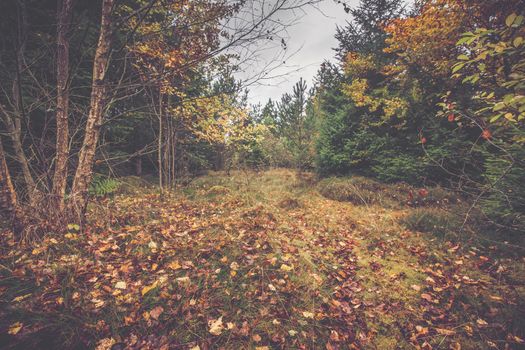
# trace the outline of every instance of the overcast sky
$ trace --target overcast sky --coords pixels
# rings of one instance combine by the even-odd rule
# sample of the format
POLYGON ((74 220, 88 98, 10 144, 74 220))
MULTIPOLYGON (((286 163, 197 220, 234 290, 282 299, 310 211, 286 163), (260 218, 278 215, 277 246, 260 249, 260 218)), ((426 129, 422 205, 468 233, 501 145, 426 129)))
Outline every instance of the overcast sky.
MULTIPOLYGON (((259 102, 264 105, 269 98, 276 100, 285 92, 289 92, 300 77, 304 78, 310 87, 320 64, 325 60, 334 60, 335 53, 333 48, 337 46, 337 41, 334 37, 337 25, 344 26, 352 17, 344 11, 343 7, 332 0, 325 0, 318 5, 318 9, 312 8, 306 8, 302 18, 293 26, 288 29, 287 47, 286 51, 290 56, 282 66, 270 73, 274 78, 262 81, 250 86, 249 103, 254 104, 259 102)), ((278 48, 263 53, 258 64, 245 68, 244 72, 238 75, 242 78, 250 77, 263 67, 266 63, 274 58, 278 48)), ((357 0, 346 0, 347 5, 354 6, 360 1, 357 0)))

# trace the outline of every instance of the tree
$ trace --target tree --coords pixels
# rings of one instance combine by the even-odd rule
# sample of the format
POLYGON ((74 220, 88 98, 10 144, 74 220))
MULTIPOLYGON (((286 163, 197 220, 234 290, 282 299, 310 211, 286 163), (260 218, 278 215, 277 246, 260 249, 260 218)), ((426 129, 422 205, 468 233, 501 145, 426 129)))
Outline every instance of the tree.
POLYGON ((88 187, 91 179, 93 168, 93 163, 99 135, 103 119, 103 115, 107 100, 108 83, 106 76, 109 64, 111 45, 112 25, 113 27, 112 14, 114 4, 114 0, 103 0, 102 6, 100 30, 98 42, 93 63, 93 69, 89 112, 86 124, 84 140, 79 156, 78 165, 75 174, 71 194, 71 200, 69 204, 70 209, 75 213, 83 215, 87 204, 88 194, 88 187))
POLYGON ((58 4, 58 9, 57 17, 58 21, 57 28, 57 89, 56 128, 57 132, 56 137, 56 153, 55 170, 53 182, 53 193, 58 201, 58 209, 63 210, 68 174, 67 169, 67 165, 69 153, 69 118, 68 120, 69 106, 69 30, 73 8, 73 0, 61 0, 58 4))

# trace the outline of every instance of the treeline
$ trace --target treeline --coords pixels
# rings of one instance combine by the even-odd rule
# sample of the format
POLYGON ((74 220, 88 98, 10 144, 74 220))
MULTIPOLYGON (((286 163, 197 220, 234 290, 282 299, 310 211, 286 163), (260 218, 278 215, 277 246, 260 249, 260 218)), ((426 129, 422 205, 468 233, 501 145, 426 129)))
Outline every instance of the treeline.
POLYGON ((313 169, 322 176, 360 174, 388 182, 406 182, 420 186, 440 184, 466 194, 494 228, 520 233, 525 229, 525 170, 524 155, 525 83, 524 2, 511 0, 463 1, 442 0, 418 1, 410 7, 400 0, 362 0, 356 8, 347 8, 353 20, 338 30, 335 63, 323 62, 310 91, 301 80, 290 94, 285 94, 279 102, 269 101, 265 106, 257 108, 257 120, 272 130, 261 145, 264 164, 313 169))
POLYGON ((105 0, 89 1, 67 0, 8 0, 0 2, 0 215, 14 223, 16 232, 43 232, 64 230, 68 223, 82 223, 92 187, 118 175, 152 175, 158 178, 161 190, 173 187, 180 178, 211 167, 222 168, 237 153, 255 140, 258 128, 249 118, 244 89, 233 77, 235 72, 274 42, 278 48, 284 40, 280 35, 290 23, 285 20, 275 21, 276 16, 288 17, 301 7, 314 4, 319 0, 277 0, 270 2, 257 0, 221 1, 209 0, 105 0))

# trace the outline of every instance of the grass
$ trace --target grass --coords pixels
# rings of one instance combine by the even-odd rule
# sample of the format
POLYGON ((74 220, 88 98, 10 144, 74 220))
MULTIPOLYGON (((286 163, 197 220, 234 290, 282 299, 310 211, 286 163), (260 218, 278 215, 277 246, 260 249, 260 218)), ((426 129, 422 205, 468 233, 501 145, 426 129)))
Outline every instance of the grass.
POLYGON ((129 184, 124 190, 90 208, 88 232, 71 238, 48 235, 35 247, 15 247, 7 233, 3 235, 0 286, 1 333, 0 344, 6 349, 44 348, 46 336, 74 348, 78 346, 93 348, 102 341, 129 344, 134 341, 142 347, 159 348, 167 344, 175 348, 271 349, 288 348, 322 349, 327 348, 408 349, 429 344, 435 348, 452 348, 457 342, 464 349, 490 349, 491 343, 517 347, 523 335, 523 260, 497 259, 499 247, 488 251, 472 242, 464 245, 448 239, 458 224, 446 215, 458 204, 455 196, 440 189, 430 189, 426 197, 407 203, 406 191, 418 191, 405 185, 386 185, 363 178, 322 180, 316 187, 313 176, 278 169, 260 173, 233 172, 231 176, 215 172, 198 178, 161 200, 154 185, 143 191, 129 184), (222 317, 223 328, 218 335, 210 334, 210 324, 222 317), (24 324, 17 335, 7 335, 7 329, 15 320, 24 324), (163 309, 157 320, 151 316, 159 306, 163 309), (126 281, 126 289, 114 288, 119 281, 126 281), (21 302, 12 302, 15 297, 31 294, 21 302), (443 226, 445 234, 436 236, 443 226))

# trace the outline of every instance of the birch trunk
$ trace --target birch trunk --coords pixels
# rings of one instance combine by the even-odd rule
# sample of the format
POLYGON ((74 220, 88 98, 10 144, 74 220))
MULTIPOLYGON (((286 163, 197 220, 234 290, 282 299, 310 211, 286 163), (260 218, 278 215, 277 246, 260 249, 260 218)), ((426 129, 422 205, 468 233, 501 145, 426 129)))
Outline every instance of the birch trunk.
POLYGON ((102 6, 101 23, 101 27, 96 51, 93 63, 93 73, 90 106, 83 144, 80 152, 78 165, 74 177, 70 206, 71 210, 82 216, 87 203, 88 195, 88 187, 91 180, 93 164, 101 126, 103 121, 103 114, 105 107, 108 88, 105 78, 108 67, 111 46, 112 22, 111 14, 115 0, 103 0, 102 6))
POLYGON ((69 128, 68 121, 69 99, 69 39, 68 37, 73 5, 73 0, 58 0, 57 13, 57 100, 56 123, 56 155, 55 170, 53 180, 53 195, 57 201, 58 209, 63 211, 67 180, 67 165, 69 153, 69 128))

